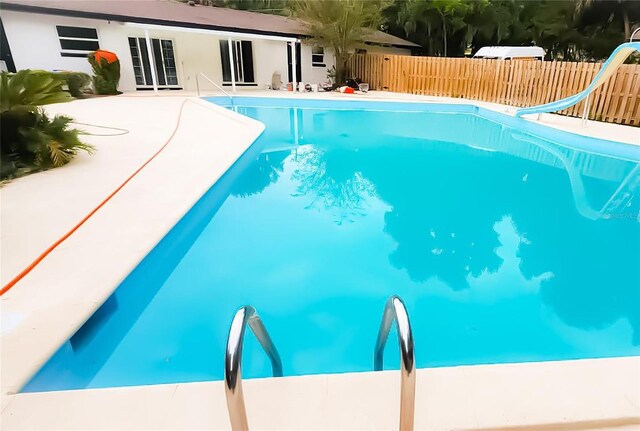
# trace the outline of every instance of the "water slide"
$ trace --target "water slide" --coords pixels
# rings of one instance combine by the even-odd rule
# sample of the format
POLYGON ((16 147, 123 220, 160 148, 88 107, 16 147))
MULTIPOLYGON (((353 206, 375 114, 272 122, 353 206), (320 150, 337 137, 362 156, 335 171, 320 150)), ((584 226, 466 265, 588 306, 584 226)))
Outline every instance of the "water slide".
POLYGON ((609 77, 614 74, 619 66, 624 63, 628 56, 635 51, 640 51, 640 42, 628 42, 618 46, 604 64, 596 76, 586 89, 572 96, 556 101, 541 105, 521 109, 517 110, 515 116, 518 117, 529 114, 536 114, 552 112, 562 110, 570 107, 578 103, 589 96, 591 92, 606 82, 609 77))

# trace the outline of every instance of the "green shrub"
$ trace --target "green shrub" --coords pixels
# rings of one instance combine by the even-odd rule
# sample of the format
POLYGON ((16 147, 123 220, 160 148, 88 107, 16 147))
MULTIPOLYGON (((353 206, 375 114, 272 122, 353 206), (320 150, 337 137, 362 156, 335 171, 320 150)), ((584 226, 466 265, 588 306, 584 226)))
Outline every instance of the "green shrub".
POLYGON ((21 110, 8 111, 0 116, 2 147, 2 162, 0 166, 0 179, 4 180, 61 166, 67 163, 81 150, 91 153, 94 149, 89 145, 82 143, 78 136, 80 131, 68 127, 72 119, 66 116, 57 115, 51 120, 42 109, 37 109, 33 112, 21 110))
POLYGON ((41 71, 22 70, 14 74, 3 72, 0 75, 0 112, 16 109, 34 110, 38 106, 55 103, 60 103, 68 101, 72 99, 69 93, 63 90, 65 81, 53 75, 49 72, 41 71))
POLYGON ((91 152, 94 148, 78 140, 79 131, 68 127, 72 118, 64 116, 56 116, 51 120, 39 106, 54 103, 58 103, 71 100, 70 94, 62 89, 66 86, 64 79, 44 71, 22 70, 15 74, 11 74, 4 72, 0 74, 0 181, 63 165, 70 161, 80 150, 91 152))
POLYGON ((91 65, 94 74, 93 79, 94 87, 97 94, 106 95, 115 95, 120 93, 117 89, 120 77, 120 63, 115 54, 106 51, 98 50, 88 55, 88 60, 91 65))
POLYGON ((92 80, 89 74, 81 72, 52 72, 54 76, 56 76, 65 81, 68 90, 72 97, 77 98, 83 98, 92 92, 91 87, 92 80))

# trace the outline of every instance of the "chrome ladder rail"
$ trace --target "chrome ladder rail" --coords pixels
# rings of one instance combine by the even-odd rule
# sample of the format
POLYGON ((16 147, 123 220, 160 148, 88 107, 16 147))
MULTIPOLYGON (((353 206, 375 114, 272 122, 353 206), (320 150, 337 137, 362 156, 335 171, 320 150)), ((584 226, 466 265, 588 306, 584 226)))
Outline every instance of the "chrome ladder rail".
POLYGON ((241 370, 243 341, 247 323, 270 360, 274 377, 282 377, 283 373, 281 360, 278 352, 254 307, 250 306, 242 306, 236 313, 229 330, 225 358, 225 391, 231 428, 235 431, 245 431, 249 429, 242 387, 242 375, 241 370))
POLYGON ((414 426, 415 395, 416 377, 414 343, 409 317, 403 301, 399 296, 393 295, 386 301, 374 353, 374 370, 379 371, 383 370, 384 350, 394 319, 397 325, 398 338, 401 357, 401 379, 400 410, 399 431, 413 430, 414 426))
POLYGON ((197 95, 200 96, 200 87, 198 77, 201 76, 211 83, 230 99, 232 108, 234 107, 234 101, 232 96, 219 85, 208 77, 203 73, 199 71, 196 75, 196 79, 197 95))

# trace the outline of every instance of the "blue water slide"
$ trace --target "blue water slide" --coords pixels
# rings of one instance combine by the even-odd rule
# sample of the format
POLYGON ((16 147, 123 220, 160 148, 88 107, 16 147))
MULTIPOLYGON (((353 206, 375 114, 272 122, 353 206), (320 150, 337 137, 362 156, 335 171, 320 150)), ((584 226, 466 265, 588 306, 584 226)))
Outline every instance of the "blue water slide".
POLYGON ((570 107, 578 103, 587 97, 594 90, 603 84, 618 68, 626 60, 629 55, 635 51, 640 51, 640 42, 628 42, 620 45, 614 50, 591 83, 581 92, 569 97, 556 101, 541 105, 521 109, 517 110, 515 116, 518 117, 529 114, 536 114, 552 112, 562 110, 570 107))

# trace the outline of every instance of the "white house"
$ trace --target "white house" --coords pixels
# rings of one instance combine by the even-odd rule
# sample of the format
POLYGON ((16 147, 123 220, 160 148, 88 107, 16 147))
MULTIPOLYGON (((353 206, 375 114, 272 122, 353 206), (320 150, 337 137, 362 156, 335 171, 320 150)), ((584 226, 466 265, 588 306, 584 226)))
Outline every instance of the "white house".
MULTIPOLYGON (((211 80, 234 89, 244 87, 264 88, 271 83, 273 72, 279 72, 284 82, 319 83, 327 81, 327 70, 333 66, 334 58, 331 52, 304 42, 308 35, 306 27, 296 20, 280 16, 162 0, 2 0, 0 15, 2 43, 0 53, 10 71, 24 69, 66 70, 92 72, 86 58, 92 50, 103 49, 117 53, 121 64, 120 90, 177 89, 196 90, 196 77, 201 73, 211 80)), ((408 55, 418 45, 379 31, 371 35, 361 50, 408 55)), ((201 88, 214 88, 206 79, 199 79, 201 88)))

